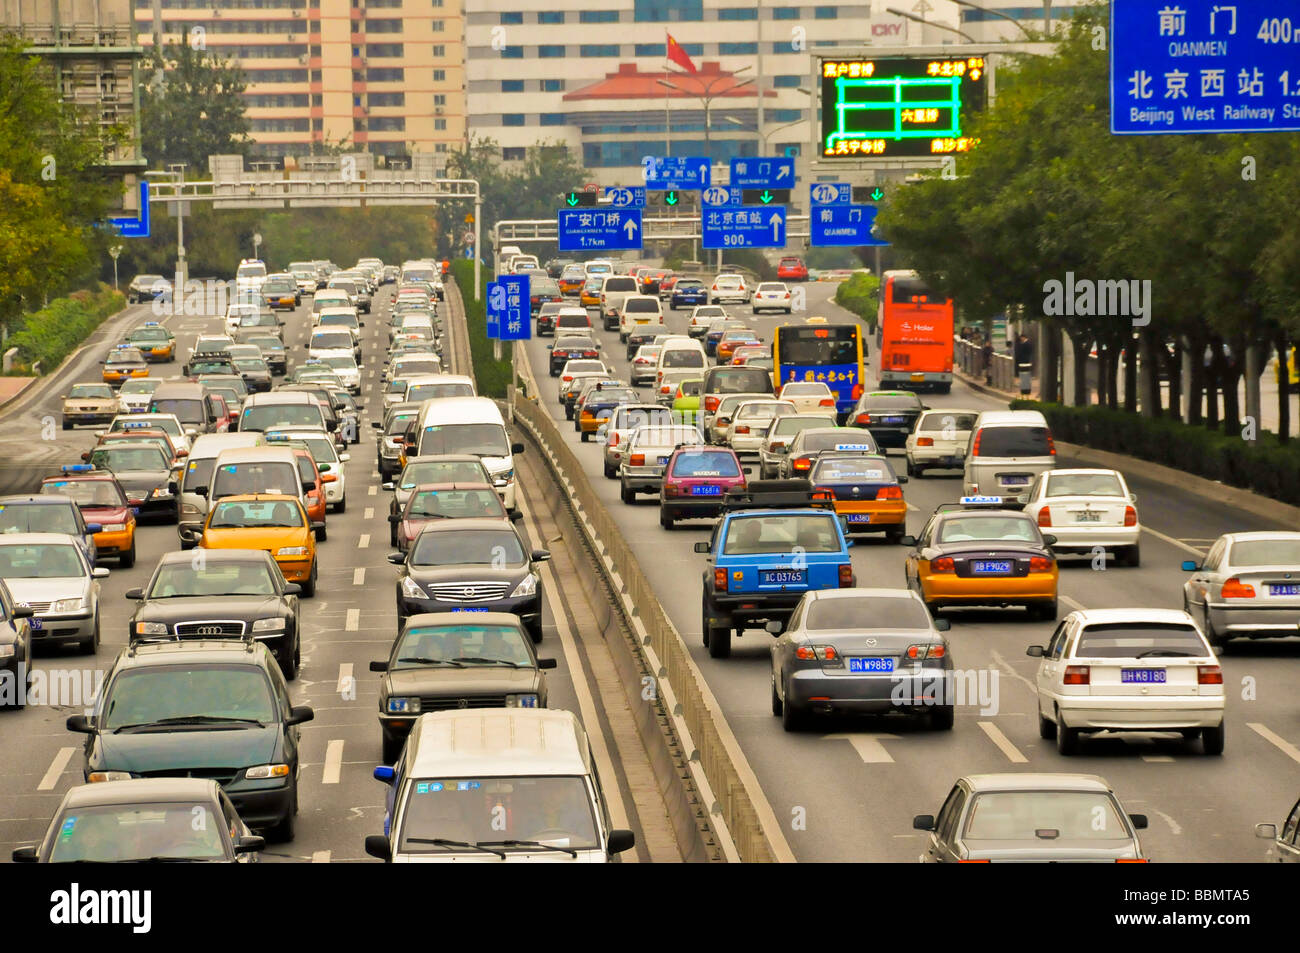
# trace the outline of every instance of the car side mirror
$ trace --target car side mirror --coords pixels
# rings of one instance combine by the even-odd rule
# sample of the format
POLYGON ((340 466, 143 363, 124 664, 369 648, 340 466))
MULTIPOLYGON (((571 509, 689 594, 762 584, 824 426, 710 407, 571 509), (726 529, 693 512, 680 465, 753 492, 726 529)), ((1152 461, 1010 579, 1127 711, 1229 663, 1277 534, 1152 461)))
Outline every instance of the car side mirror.
POLYGON ((514 523, 523 519, 523 512, 517 509, 508 513, 509 519, 514 523))
POLYGON ((289 716, 285 723, 287 727, 308 722, 314 720, 314 711, 311 707, 303 706, 296 706, 291 708, 289 716))
POLYGON ((368 855, 382 860, 386 862, 391 862, 392 856, 390 839, 383 835, 367 835, 363 844, 365 851, 368 855))
MULTIPOLYGON (((1255 837, 1262 839, 1275 840, 1277 836, 1277 828, 1276 824, 1270 823, 1260 823, 1255 826, 1255 837)), ((19 851, 15 851, 15 861, 18 862, 16 855, 19 851)))
POLYGON ((783 627, 781 621, 773 620, 766 623, 764 627, 767 632, 774 636, 778 636, 782 633, 783 627))
POLYGON ((389 663, 385 660, 372 660, 369 664, 369 671, 379 673, 387 672, 389 668, 389 663))
POLYGON ((74 732, 91 734, 94 730, 89 719, 85 714, 69 716, 65 723, 66 730, 74 732))
POLYGON ((143 588, 138 587, 129 589, 124 593, 124 597, 130 600, 140 600, 144 599, 144 592, 143 588))
POLYGON ((302 587, 297 583, 286 583, 284 590, 284 595, 299 595, 302 591, 302 587))
POLYGON ((402 522, 402 516, 399 514, 390 514, 388 517, 388 522, 393 525, 397 525, 402 522))
POLYGON ((708 541, 699 541, 694 544, 693 549, 696 553, 706 554, 711 552, 711 543, 708 541))
POLYGON ((382 484, 382 489, 389 491, 394 491, 396 486, 394 482, 390 481, 382 484))
POLYGON ((633 831, 624 829, 613 829, 608 836, 606 846, 607 853, 612 854, 621 853, 633 848, 635 844, 635 835, 633 831))
POLYGON ((1029 645, 1026 650, 1026 655, 1030 657, 1040 658, 1045 656, 1045 651, 1044 646, 1040 645, 1029 645))
POLYGON ((372 421, 371 424, 373 429, 379 430, 383 430, 384 426, 381 421, 372 421))
POLYGON ((1044 534, 1043 539, 1044 543, 1049 547, 1054 545, 1058 542, 1058 538, 1052 534, 1044 534))
POLYGON ((257 835, 245 835, 240 837, 234 848, 236 854, 245 854, 258 852, 263 850, 265 846, 265 838, 257 835))
POLYGON ((312 482, 308 482, 304 481, 301 485, 301 491, 306 494, 315 490, 315 484, 312 482))
POLYGON ((516 442, 511 444, 511 454, 521 454, 525 452, 525 445, 521 442, 516 442))
POLYGON ((30 618, 34 616, 34 610, 30 605, 20 604, 16 604, 13 610, 12 614, 14 618, 30 618))
POLYGON ((1134 829, 1137 830, 1143 830, 1148 828, 1149 824, 1147 815, 1134 813, 1128 815, 1134 829))
POLYGON ((909 478, 905 475, 900 474, 896 476, 897 481, 900 485, 905 484, 909 482, 909 478))
POLYGON ((92 569, 92 578, 107 578, 110 574, 109 570, 104 567, 97 566, 92 569))
POLYGON ((914 816, 913 821, 913 826, 914 830, 923 831, 933 831, 935 827, 935 820, 933 815, 924 814, 914 816))
POLYGON ((11 855, 11 859, 13 863, 34 863, 38 862, 37 846, 26 846, 14 849, 11 855))
POLYGON ((395 565, 403 565, 405 562, 405 555, 401 553, 390 553, 387 558, 388 562, 395 565))
POLYGON ((951 628, 951 620, 944 618, 933 619, 934 630, 942 632, 949 631, 951 628))
POLYGON ((1181 569, 1186 572, 1193 572, 1201 570, 1201 564, 1196 561, 1190 560, 1186 560, 1181 563, 1181 569))
POLYGON ((918 543, 916 537, 912 535, 904 535, 899 540, 902 545, 907 546, 914 546, 918 543))
POLYGON ((550 550, 536 549, 531 551, 531 560, 535 562, 542 562, 551 560, 552 556, 550 550))
POLYGON ((537 661, 539 669, 556 669, 558 664, 557 659, 553 658, 539 658, 537 661))

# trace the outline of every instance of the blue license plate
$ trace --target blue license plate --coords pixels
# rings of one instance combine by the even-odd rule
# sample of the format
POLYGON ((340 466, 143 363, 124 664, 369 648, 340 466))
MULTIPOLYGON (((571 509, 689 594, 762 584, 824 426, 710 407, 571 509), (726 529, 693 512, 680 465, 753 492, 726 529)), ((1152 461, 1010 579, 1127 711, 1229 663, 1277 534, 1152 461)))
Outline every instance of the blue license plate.
POLYGON ((34 631, 40 631, 43 627, 43 620, 33 617, 29 619, 30 628, 34 631))
POLYGON ((802 584, 806 582, 806 572, 802 570, 760 570, 758 574, 760 585, 773 585, 802 584))
POLYGON ((453 612, 487 612, 491 610, 487 607, 454 607, 450 610, 453 612))
POLYGON ((1269 594, 1275 596, 1300 596, 1300 585, 1290 584, 1269 584, 1269 594))
POLYGON ((1030 481, 1029 476, 1005 476, 1001 478, 1002 484, 1006 486, 1027 486, 1030 481))
POLYGON ((869 523, 871 518, 870 514, 855 513, 847 514, 847 521, 850 523, 869 523))
POLYGON ((714 485, 697 485, 691 487, 691 495, 712 496, 721 495, 721 487, 714 485))
POLYGON ((886 424, 904 424, 905 418, 897 416, 885 416, 881 418, 881 423, 886 424))
POLYGON ((658 459, 658 465, 666 465, 668 462, 669 456, 659 456, 658 459))
POLYGON ((1010 573, 1012 568, 1012 562, 1008 560, 978 560, 972 562, 972 570, 975 574, 996 575, 1006 575, 1010 573))
POLYGON ((1123 668, 1121 672, 1121 683, 1165 684, 1167 680, 1167 671, 1163 669, 1135 669, 1123 668))
POLYGON ((849 657, 849 673, 893 673, 895 660, 891 657, 849 657))

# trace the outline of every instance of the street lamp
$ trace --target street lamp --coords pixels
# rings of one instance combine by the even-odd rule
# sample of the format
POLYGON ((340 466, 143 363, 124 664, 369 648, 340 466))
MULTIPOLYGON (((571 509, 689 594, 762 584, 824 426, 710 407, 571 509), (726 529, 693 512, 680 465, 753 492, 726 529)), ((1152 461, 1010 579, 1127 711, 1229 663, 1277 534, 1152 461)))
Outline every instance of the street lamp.
POLYGON ((886 12, 912 21, 921 23, 924 26, 932 26, 950 32, 955 33, 972 43, 978 43, 975 39, 968 34, 955 28, 949 27, 932 21, 928 21, 921 17, 892 8, 886 8, 886 12))
MULTIPOLYGON (((1032 33, 1016 18, 998 10, 980 6, 967 0, 952 0, 959 5, 980 11, 1009 21, 1016 25, 1026 36, 1031 41, 1036 39, 1032 33)), ((1046 9, 1050 11, 1050 1, 1044 5, 1046 9)), ((1046 15, 1050 21, 1050 12, 1046 15)))
POLYGON ((154 176, 166 178, 175 183, 175 211, 177 222, 177 252, 176 269, 177 287, 172 294, 177 294, 184 288, 187 277, 187 271, 184 240, 183 222, 186 204, 180 200, 183 193, 185 163, 171 163, 166 170, 151 170, 144 173, 146 177, 154 176))
MULTIPOLYGON (((700 82, 699 75, 670 70, 670 74, 694 80, 701 87, 701 92, 687 88, 667 80, 655 80, 658 84, 675 90, 685 95, 698 97, 704 103, 704 124, 706 153, 711 161, 711 105, 714 98, 755 83, 755 79, 751 77, 714 93, 714 88, 723 80, 733 80, 736 76, 752 67, 746 66, 729 73, 720 74, 706 83, 700 82)), ((760 97, 759 109, 763 108, 760 97)))

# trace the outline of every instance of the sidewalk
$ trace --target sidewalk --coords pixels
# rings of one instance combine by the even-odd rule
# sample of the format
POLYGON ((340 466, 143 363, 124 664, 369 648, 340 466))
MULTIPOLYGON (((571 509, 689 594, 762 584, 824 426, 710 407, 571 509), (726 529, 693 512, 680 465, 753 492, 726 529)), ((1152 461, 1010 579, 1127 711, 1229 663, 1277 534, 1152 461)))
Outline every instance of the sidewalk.
POLYGON ((0 378, 0 406, 4 406, 21 395, 38 377, 25 377, 5 376, 0 378))

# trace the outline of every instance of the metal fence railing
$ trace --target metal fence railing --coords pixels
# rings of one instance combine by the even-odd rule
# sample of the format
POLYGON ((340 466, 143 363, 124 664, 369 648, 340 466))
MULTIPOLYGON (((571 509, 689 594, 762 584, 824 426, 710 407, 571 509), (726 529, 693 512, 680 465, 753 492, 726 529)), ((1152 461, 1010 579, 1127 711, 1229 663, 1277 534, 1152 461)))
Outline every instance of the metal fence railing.
POLYGON ((1004 390, 1016 390, 1019 386, 1013 357, 1009 354, 994 352, 990 355, 986 355, 981 345, 959 338, 954 339, 954 362, 956 367, 968 375, 984 381, 994 388, 1004 390))

